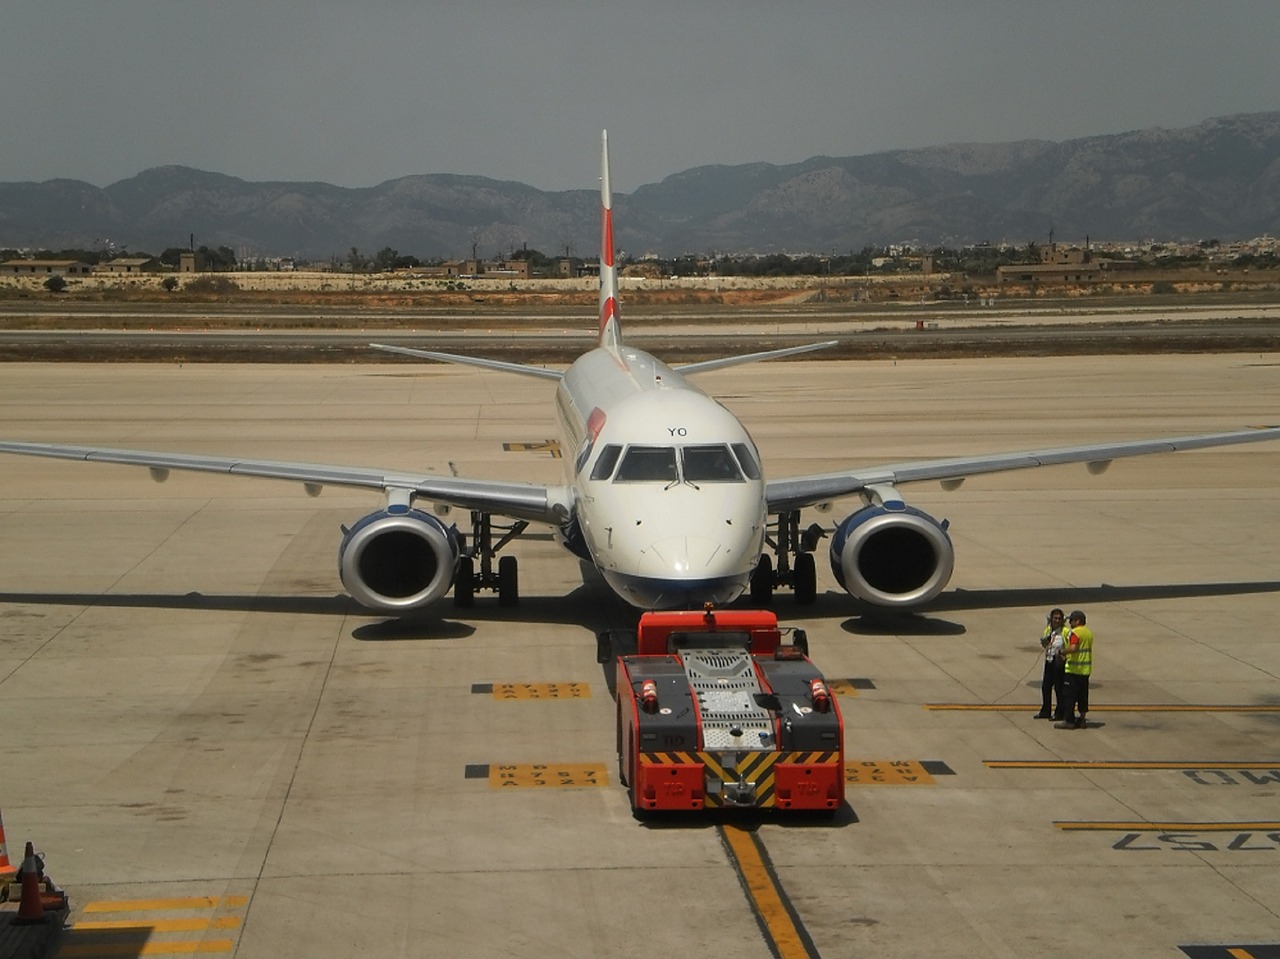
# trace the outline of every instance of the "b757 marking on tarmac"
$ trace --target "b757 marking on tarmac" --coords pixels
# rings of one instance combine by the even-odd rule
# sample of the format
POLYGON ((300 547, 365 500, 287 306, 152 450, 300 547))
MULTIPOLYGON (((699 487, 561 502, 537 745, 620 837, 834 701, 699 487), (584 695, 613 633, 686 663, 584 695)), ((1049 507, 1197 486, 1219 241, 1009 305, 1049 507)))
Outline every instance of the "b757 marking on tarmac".
POLYGON ((581 682, 561 682, 559 683, 481 683, 473 684, 472 689, 473 694, 487 694, 499 700, 590 699, 591 695, 590 684, 581 682))
POLYGON ((845 784, 850 785, 934 785, 934 775, 954 775, 954 771, 941 761, 889 760, 856 760, 845 762, 845 784))
POLYGON ((609 780, 606 765, 597 763, 545 763, 541 764, 469 764, 466 769, 466 779, 486 778, 491 788, 505 789, 509 788, 588 787, 608 786, 609 780))

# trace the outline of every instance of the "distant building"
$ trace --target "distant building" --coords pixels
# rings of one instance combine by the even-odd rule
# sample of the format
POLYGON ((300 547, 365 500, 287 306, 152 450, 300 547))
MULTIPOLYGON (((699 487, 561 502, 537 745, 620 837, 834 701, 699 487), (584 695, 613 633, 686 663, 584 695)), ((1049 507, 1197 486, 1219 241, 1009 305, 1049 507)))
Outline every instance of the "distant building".
POLYGON ((160 272, 162 266, 157 259, 146 257, 121 257, 99 265, 96 271, 102 273, 132 275, 160 272))
POLYGON ((1038 282, 1083 283, 1097 282, 1102 276, 1103 271, 1100 264, 1043 264, 1003 265, 996 268, 998 283, 1027 283, 1038 282))
POLYGON ((19 259, 0 262, 0 275, 26 276, 35 275, 78 275, 89 276, 95 271, 92 265, 76 260, 52 260, 19 259))
POLYGON ((1034 264, 1003 265, 996 268, 998 283, 1032 283, 1036 282, 1085 283, 1097 282, 1101 278, 1105 264, 1094 261, 1089 247, 1061 247, 1051 241, 1048 245, 1039 248, 1040 263, 1034 264))
POLYGON ((531 265, 529 260, 490 260, 470 259, 457 262, 458 276, 463 278, 516 279, 529 279, 531 275, 531 265))
POLYGON ((436 265, 426 265, 415 268, 412 272, 416 275, 429 278, 444 279, 452 280, 458 278, 464 270, 465 264, 459 260, 452 260, 436 265))
POLYGON ((504 278, 529 279, 531 275, 531 262, 527 259, 513 259, 493 262, 484 263, 484 274, 489 277, 504 278))

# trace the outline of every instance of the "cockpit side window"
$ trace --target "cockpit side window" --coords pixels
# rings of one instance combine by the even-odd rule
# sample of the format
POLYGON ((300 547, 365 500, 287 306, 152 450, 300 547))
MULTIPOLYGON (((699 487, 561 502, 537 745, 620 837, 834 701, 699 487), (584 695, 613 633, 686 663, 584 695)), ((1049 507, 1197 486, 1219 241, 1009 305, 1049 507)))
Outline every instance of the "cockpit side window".
POLYGON ((735 443, 732 448, 747 478, 753 481, 759 480, 762 475, 759 464, 747 443, 735 443))
POLYGON ((621 453, 622 447, 614 443, 603 446, 592 470, 590 478, 594 480, 606 480, 612 475, 621 453))
POLYGON ((683 471, 683 478, 688 482, 742 482, 743 476, 728 447, 724 445, 714 445, 696 446, 692 445, 681 448, 683 471))
POLYGON ((676 450, 672 447, 630 446, 627 450, 615 477, 615 481, 664 482, 672 482, 677 481, 676 450))

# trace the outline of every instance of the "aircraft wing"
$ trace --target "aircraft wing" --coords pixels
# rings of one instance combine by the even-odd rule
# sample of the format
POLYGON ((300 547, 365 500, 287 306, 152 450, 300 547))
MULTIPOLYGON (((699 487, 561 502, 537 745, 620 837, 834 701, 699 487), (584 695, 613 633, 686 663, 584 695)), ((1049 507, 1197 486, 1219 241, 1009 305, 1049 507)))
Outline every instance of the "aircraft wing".
POLYGON ((766 485, 767 507, 770 513, 799 508, 859 493, 869 488, 933 480, 941 481, 945 487, 955 488, 968 476, 1071 463, 1087 463, 1090 472, 1101 473, 1114 459, 1160 453, 1280 439, 1280 426, 1167 438, 1095 444, 945 459, 912 461, 841 472, 795 477, 769 481, 766 485))
POLYGON ((765 360, 791 356, 829 348, 837 345, 838 341, 833 340, 792 347, 714 359, 685 364, 673 368, 683 375, 687 375, 765 360))
POLYGON ((474 366, 479 368, 496 370, 545 379, 560 380, 563 376, 562 372, 547 368, 458 354, 417 349, 384 344, 370 343, 371 347, 380 351, 433 360, 440 362, 474 366))
POLYGON ((171 470, 205 472, 302 482, 310 494, 317 495, 325 485, 408 492, 428 500, 467 509, 482 510, 519 519, 556 524, 566 521, 571 511, 570 495, 566 487, 398 472, 366 468, 211 456, 36 443, 0 441, 0 453, 36 456, 146 467, 157 481, 164 481, 171 470))

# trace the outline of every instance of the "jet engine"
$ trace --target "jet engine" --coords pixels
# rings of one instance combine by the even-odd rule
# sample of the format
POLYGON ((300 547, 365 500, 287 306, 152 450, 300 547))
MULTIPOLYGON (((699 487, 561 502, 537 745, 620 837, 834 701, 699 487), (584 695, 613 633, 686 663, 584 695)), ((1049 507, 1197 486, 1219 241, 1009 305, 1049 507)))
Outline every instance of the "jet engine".
POLYGON ((453 582, 460 554, 459 536, 455 526, 446 527, 433 515, 404 506, 394 505, 362 518, 345 532, 339 551, 339 570, 343 585, 354 599, 368 608, 389 613, 404 613, 424 608, 442 598, 453 582))
POLYGON ((830 560, 833 573, 840 585, 852 596, 876 607, 910 608, 924 603, 938 595, 947 585, 953 570, 954 552, 945 521, 940 522, 922 511, 899 502, 866 506, 839 523, 831 542, 830 560))

